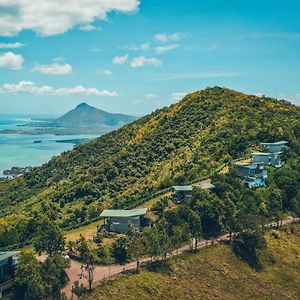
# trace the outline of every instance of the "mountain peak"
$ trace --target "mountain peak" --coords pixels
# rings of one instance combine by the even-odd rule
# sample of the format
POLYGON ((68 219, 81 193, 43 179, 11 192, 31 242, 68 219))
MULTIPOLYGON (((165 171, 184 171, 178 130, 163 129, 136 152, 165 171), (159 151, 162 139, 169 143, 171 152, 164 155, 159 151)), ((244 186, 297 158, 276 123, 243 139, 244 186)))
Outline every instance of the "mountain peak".
POLYGON ((91 106, 89 105, 85 102, 83 102, 79 104, 75 107, 78 108, 86 108, 91 106))
POLYGON ((111 113, 98 109, 90 105, 85 102, 82 102, 76 106, 76 108, 71 110, 56 120, 55 123, 56 125, 64 127, 79 128, 92 128, 104 126, 111 126, 118 127, 131 122, 136 118, 128 115, 111 113))

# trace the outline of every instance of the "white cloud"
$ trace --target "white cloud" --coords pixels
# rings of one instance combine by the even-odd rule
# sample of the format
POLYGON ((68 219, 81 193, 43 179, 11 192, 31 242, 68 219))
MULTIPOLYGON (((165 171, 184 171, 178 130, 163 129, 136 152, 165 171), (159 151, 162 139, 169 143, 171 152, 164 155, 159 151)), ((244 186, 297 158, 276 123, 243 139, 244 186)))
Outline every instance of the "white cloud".
POLYGON ((173 92, 170 97, 170 101, 178 101, 185 97, 188 93, 186 92, 173 92))
POLYGON ((135 68, 144 67, 146 65, 160 66, 162 64, 161 60, 160 60, 156 58, 148 58, 144 56, 140 56, 138 57, 134 57, 131 62, 131 67, 135 68))
POLYGON ((159 78, 155 78, 158 80, 166 80, 185 79, 211 78, 226 77, 234 77, 246 75, 248 73, 228 72, 202 72, 198 73, 178 73, 163 75, 159 78))
POLYGON ((6 83, 0 86, 0 93, 29 93, 35 95, 56 95, 60 96, 65 95, 81 95, 105 97, 114 97, 119 95, 115 91, 111 92, 107 90, 99 90, 96 88, 87 88, 81 85, 78 85, 74 87, 65 87, 56 89, 52 87, 47 85, 41 86, 37 86, 34 82, 30 81, 21 81, 16 84, 6 83))
POLYGON ((179 41, 189 36, 188 35, 184 33, 178 32, 170 34, 162 33, 156 34, 154 37, 155 40, 161 42, 174 42, 179 41))
POLYGON ((46 65, 36 65, 32 70, 32 72, 39 72, 44 74, 57 75, 67 75, 72 73, 72 67, 71 65, 66 63, 64 64, 52 63, 54 64, 46 65))
POLYGON ((155 52, 158 54, 159 54, 170 51, 171 50, 175 49, 179 47, 179 44, 169 44, 171 45, 159 46, 154 48, 155 52))
POLYGON ((148 94, 147 95, 146 93, 145 98, 149 100, 157 98, 157 96, 155 94, 151 93, 148 94))
POLYGON ((80 26, 79 25, 79 30, 84 31, 95 31, 95 30, 99 31, 102 29, 99 27, 97 27, 91 24, 85 24, 80 26))
POLYGON ((66 60, 65 57, 61 56, 57 56, 59 57, 55 57, 53 60, 53 62, 61 62, 66 60))
POLYGON ((99 70, 98 68, 97 73, 101 75, 111 76, 112 75, 112 71, 108 70, 99 70))
POLYGON ((23 44, 18 42, 14 43, 0 43, 0 49, 14 49, 21 48, 26 45, 23 44))
POLYGON ((22 55, 16 54, 12 52, 7 52, 0 55, 0 68, 15 70, 21 69, 24 61, 24 59, 22 55))
POLYGON ((144 44, 129 46, 131 47, 124 47, 127 49, 131 51, 146 51, 150 49, 151 48, 150 43, 142 43, 144 44))
POLYGON ((116 64, 122 65, 123 64, 128 60, 128 55, 126 54, 123 56, 115 56, 113 59, 113 63, 116 64))
POLYGON ((5 36, 10 36, 15 35, 24 30, 32 30, 42 36, 47 36, 61 34, 78 25, 87 24, 91 24, 97 20, 106 20, 107 14, 113 11, 124 13, 131 13, 136 11, 140 3, 140 0, 87 0, 83 1, 73 0, 64 1, 58 0, 41 0, 37 1, 29 0, 1 0, 0 19, 0 35, 5 36))

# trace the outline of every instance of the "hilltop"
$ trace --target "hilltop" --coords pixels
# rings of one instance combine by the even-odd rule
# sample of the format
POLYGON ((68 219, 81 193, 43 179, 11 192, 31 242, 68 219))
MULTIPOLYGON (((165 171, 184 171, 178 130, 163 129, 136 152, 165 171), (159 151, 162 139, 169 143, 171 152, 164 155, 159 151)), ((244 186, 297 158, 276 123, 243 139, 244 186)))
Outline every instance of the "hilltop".
POLYGON ((260 252, 259 256, 263 263, 263 271, 257 272, 234 255, 229 246, 224 245, 202 250, 195 254, 187 254, 171 259, 169 267, 166 271, 162 270, 153 271, 145 268, 138 274, 128 274, 120 276, 116 279, 99 287, 89 296, 84 297, 84 299, 119 300, 125 299, 129 300, 140 299, 243 299, 299 299, 300 295, 300 229, 299 225, 294 226, 281 230, 279 234, 273 232, 266 234, 268 248, 260 252))
POLYGON ((135 117, 127 115, 115 113, 110 113, 96 108, 87 104, 87 103, 83 102, 76 107, 54 121, 54 125, 64 127, 78 128, 82 128, 91 127, 89 128, 104 126, 121 126, 128 123, 132 122, 135 118, 135 117))
MULTIPOLYGON (((12 233, 14 239, 23 240, 19 228, 27 228, 41 212, 47 214, 62 227, 70 227, 97 217, 104 207, 119 208, 133 206, 139 201, 155 192, 172 185, 188 183, 201 177, 209 175, 224 163, 248 154, 251 147, 256 145, 261 141, 287 140, 293 151, 299 154, 300 144, 300 108, 287 102, 269 98, 252 96, 224 88, 215 87, 196 92, 188 95, 178 103, 156 111, 132 123, 54 158, 49 162, 18 179, 0 184, 0 222, 6 224, 8 232, 12 233)), ((9 243, 7 238, 4 243, 9 243)))

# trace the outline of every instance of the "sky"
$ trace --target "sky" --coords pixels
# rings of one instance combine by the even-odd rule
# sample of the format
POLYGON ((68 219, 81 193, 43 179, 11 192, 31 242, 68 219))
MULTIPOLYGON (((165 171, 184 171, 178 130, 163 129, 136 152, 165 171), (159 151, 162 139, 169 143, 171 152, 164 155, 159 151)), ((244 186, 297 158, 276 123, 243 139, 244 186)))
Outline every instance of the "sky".
POLYGON ((287 99, 300 106, 300 0, 254 0, 250 1, 238 0, 73 0, 66 1, 56 0, 0 0, 0 114, 62 114, 82 102, 86 102, 101 109, 135 115, 143 115, 180 100, 185 94, 211 86, 222 86, 257 95, 266 95, 282 99, 287 99))

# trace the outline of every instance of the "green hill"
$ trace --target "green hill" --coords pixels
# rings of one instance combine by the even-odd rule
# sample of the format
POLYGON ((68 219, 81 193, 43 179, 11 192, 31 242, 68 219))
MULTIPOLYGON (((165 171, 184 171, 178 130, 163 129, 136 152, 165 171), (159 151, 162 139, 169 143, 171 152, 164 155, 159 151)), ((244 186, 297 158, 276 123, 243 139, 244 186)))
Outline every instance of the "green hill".
POLYGON ((87 299, 116 300, 153 299, 176 299, 180 300, 197 299, 268 299, 272 300, 283 299, 300 299, 300 227, 294 225, 275 234, 268 232, 267 237, 268 248, 260 252, 259 256, 263 265, 262 271, 257 272, 235 256, 229 246, 224 245, 202 250, 195 254, 185 254, 170 260, 170 269, 166 271, 151 271, 145 268, 138 274, 130 274, 122 275, 107 284, 99 286, 90 296, 83 297, 87 299))
MULTIPOLYGON (((300 145, 300 109, 286 101, 280 101, 273 99, 246 95, 242 93, 223 88, 215 87, 196 92, 186 96, 182 101, 169 107, 158 110, 120 129, 102 136, 87 144, 76 147, 74 150, 66 152, 40 167, 28 173, 22 178, 0 184, 0 223, 4 232, 15 232, 13 240, 26 240, 29 236, 21 236, 22 228, 26 227, 30 231, 34 231, 34 219, 43 212, 63 227, 69 227, 97 217, 104 207, 121 207, 131 205, 159 190, 174 184, 186 183, 209 174, 225 162, 240 157, 249 151, 249 147, 261 141, 287 140, 295 153, 299 153, 300 145)), ((12 243, 8 237, 4 238, 2 244, 12 243)))

